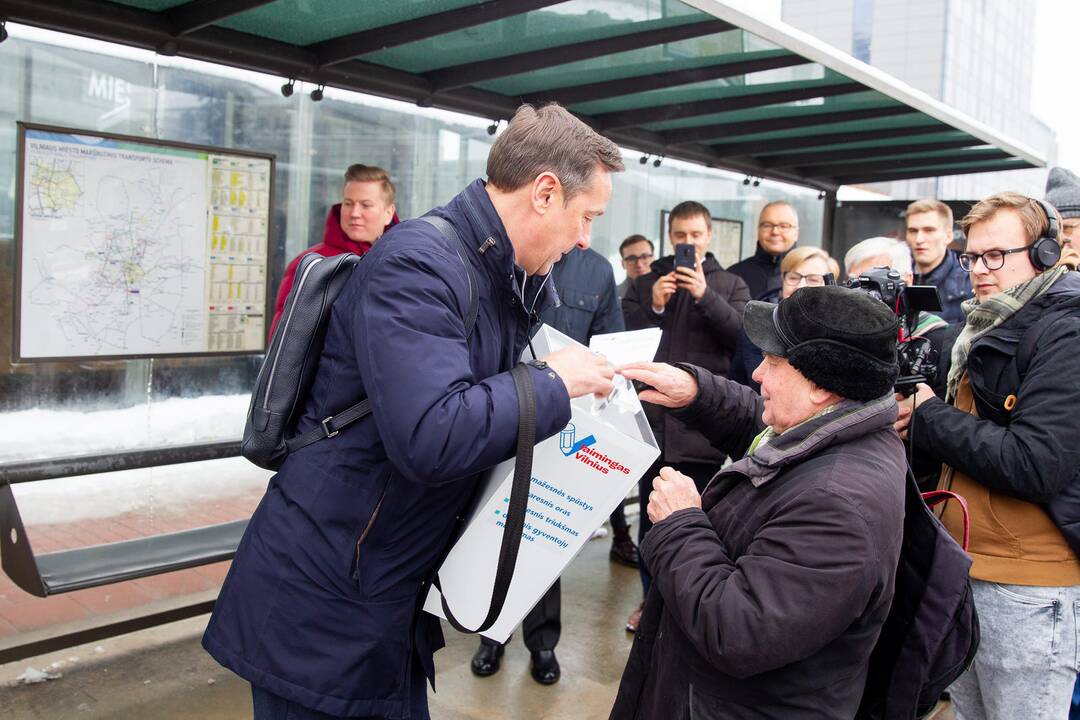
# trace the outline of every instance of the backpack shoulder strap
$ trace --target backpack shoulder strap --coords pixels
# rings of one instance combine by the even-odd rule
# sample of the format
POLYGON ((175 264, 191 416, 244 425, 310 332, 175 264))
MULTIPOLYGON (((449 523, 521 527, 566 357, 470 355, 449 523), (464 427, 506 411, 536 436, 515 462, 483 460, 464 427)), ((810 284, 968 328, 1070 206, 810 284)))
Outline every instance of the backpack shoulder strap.
POLYGON ((461 236, 453 225, 440 216, 432 215, 425 215, 418 219, 431 225, 445 237, 453 242, 456 251, 467 273, 469 284, 470 305, 465 319, 466 338, 470 337, 474 328, 478 313, 478 297, 479 289, 478 282, 475 277, 473 268, 467 257, 467 249, 461 236))

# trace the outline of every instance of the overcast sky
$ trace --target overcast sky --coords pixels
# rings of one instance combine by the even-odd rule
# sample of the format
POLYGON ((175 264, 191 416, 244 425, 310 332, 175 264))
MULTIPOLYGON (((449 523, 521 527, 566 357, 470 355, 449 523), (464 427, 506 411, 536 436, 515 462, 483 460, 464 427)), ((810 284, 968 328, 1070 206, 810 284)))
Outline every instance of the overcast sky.
POLYGON ((1080 61, 1080 3, 1073 0, 1039 0, 1037 11, 1032 86, 1032 112, 1057 132, 1058 152, 1057 163, 1080 174, 1080 61))

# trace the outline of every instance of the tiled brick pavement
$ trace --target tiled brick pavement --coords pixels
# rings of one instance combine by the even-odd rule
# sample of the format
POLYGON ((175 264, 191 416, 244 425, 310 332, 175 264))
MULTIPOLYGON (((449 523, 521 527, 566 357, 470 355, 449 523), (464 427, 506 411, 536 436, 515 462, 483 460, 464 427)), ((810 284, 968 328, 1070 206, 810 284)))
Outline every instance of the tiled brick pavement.
MULTIPOLYGON (((220 587, 228 568, 228 561, 211 565, 42 598, 35 597, 19 589, 6 575, 0 574, 0 643, 17 642, 17 634, 48 630, 72 621, 91 621, 100 616, 103 623, 108 615, 165 599, 201 592, 220 587)), ((151 507, 107 518, 98 518, 69 523, 33 525, 26 528, 33 550, 38 554, 171 532, 247 518, 253 512, 262 494, 258 491, 248 491, 243 494, 179 506, 167 506, 160 500, 151 507)))

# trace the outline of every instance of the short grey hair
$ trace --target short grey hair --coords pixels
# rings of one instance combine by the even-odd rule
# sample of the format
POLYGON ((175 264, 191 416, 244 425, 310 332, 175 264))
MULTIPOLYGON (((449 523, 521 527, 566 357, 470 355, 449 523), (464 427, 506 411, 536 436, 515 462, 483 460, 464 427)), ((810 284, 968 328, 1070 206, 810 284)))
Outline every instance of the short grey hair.
POLYGON ((870 258, 885 254, 889 255, 889 267, 903 275, 907 275, 913 272, 911 251, 905 242, 887 237, 874 237, 861 241, 848 250, 844 257, 845 273, 850 276, 850 269, 854 266, 863 262, 870 258))
POLYGON ((558 104, 553 103, 537 108, 527 104, 519 107, 506 129, 493 144, 488 156, 486 171, 489 184, 505 192, 512 192, 532 182, 542 173, 551 172, 560 180, 566 201, 585 189, 599 166, 610 172, 621 172, 624 168, 620 150, 615 143, 599 134, 558 104))

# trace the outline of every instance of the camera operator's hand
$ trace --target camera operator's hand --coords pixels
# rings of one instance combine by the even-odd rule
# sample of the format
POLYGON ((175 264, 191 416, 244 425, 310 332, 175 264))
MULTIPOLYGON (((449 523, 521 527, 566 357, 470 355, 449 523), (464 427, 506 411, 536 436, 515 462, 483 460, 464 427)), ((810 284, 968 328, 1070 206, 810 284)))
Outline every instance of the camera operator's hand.
POLYGON ((688 372, 664 363, 640 362, 619 366, 615 371, 628 379, 639 381, 651 387, 639 393, 640 400, 670 408, 680 408, 688 406, 697 397, 699 390, 696 379, 688 372))
POLYGON ((650 494, 647 512, 650 519, 654 523, 659 523, 677 511, 689 508, 701 508, 701 497, 693 480, 669 467, 663 467, 653 482, 653 490, 650 494))
POLYGON ((908 430, 913 412, 925 401, 936 396, 933 390, 924 383, 918 383, 912 396, 905 398, 899 392, 895 395, 899 408, 899 416, 893 427, 905 441, 908 437, 908 430))
POLYGON ((652 307, 655 312, 661 312, 677 289, 676 274, 674 271, 658 278, 654 284, 652 290, 652 307))
POLYGON ((612 391, 614 370, 605 357, 590 351, 580 346, 575 345, 563 348, 541 358, 556 372, 566 387, 569 395, 572 399, 592 393, 598 397, 604 397, 612 391))
POLYGON ((707 286, 700 258, 694 268, 680 267, 676 269, 676 279, 677 287, 682 288, 687 290, 695 300, 701 300, 706 292, 707 286))

